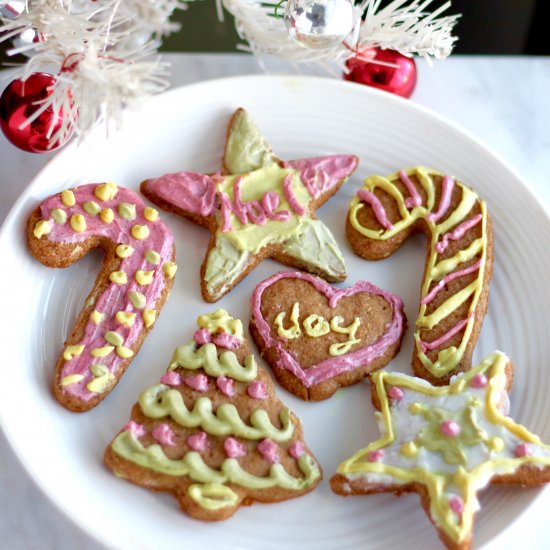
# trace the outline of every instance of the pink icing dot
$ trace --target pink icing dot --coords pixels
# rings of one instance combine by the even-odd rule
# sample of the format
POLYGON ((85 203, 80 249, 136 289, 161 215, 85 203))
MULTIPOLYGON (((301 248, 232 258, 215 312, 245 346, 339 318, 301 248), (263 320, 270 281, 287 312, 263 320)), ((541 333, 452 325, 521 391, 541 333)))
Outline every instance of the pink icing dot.
POLYGON ((524 443, 521 443, 517 445, 514 453, 516 457, 521 458, 521 457, 532 456, 533 452, 531 448, 528 444, 524 443))
POLYGON ((183 379, 183 382, 189 387, 194 390, 200 392, 205 392, 208 388, 208 379, 206 375, 202 374, 196 374, 198 375, 189 376, 183 379))
POLYGON ((208 438, 207 434, 203 430, 192 435, 187 438, 187 443, 192 450, 199 452, 201 452, 205 450, 209 447, 208 438))
POLYGON ((288 450, 289 455, 293 458, 297 460, 302 456, 305 450, 304 444, 300 441, 294 441, 290 446, 288 450))
POLYGON ((464 509, 464 504, 463 499, 457 496, 454 496, 449 499, 449 505, 452 511, 459 515, 461 515, 464 509))
POLYGON ((222 333, 217 334, 212 337, 212 342, 216 345, 220 347, 233 350, 238 348, 242 344, 240 339, 225 332, 220 332, 222 333))
POLYGON ((160 381, 164 384, 170 386, 177 386, 182 383, 181 382, 181 378, 180 374, 174 371, 171 371, 166 373, 162 376, 160 381))
POLYGON ((260 381, 253 381, 248 385, 247 390, 248 395, 252 398, 258 400, 262 400, 266 399, 268 395, 265 383, 260 381))
POLYGON ((487 386, 488 381, 487 377, 483 374, 482 373, 478 373, 472 378, 470 383, 471 387, 476 388, 483 388, 487 386))
POLYGON ((205 328, 201 328, 194 333, 194 339, 196 343, 196 344, 200 346, 205 344, 211 342, 211 333, 205 328))
POLYGON ((247 453, 246 449, 243 444, 239 442, 239 441, 232 437, 227 437, 224 442, 224 448, 226 455, 230 458, 239 458, 245 456, 247 453))
POLYGON ((372 450, 368 452, 367 457, 368 461, 373 462, 378 462, 383 459, 384 455, 384 451, 380 449, 376 449, 378 450, 372 450))
POLYGON ((448 437, 456 437, 460 433, 461 429, 458 423, 452 420, 444 420, 440 425, 440 430, 442 434, 448 437))
POLYGON ((216 384, 220 391, 225 395, 230 397, 235 395, 236 391, 235 387, 234 380, 226 377, 222 375, 216 379, 216 384))
POLYGON ((146 434, 146 431, 143 425, 139 424, 132 420, 133 421, 129 421, 124 427, 123 430, 125 431, 129 431, 137 438, 139 438, 146 434))
POLYGON ((274 464, 279 462, 278 445, 270 439, 264 439, 258 444, 257 448, 267 462, 274 464))
POLYGON ((155 440, 162 445, 172 446, 175 445, 175 439, 174 441, 175 434, 171 427, 167 423, 162 423, 155 427, 152 431, 152 435, 155 440))
POLYGON ((391 387, 388 393, 389 397, 393 400, 397 402, 399 402, 403 397, 404 396, 404 392, 399 388, 395 386, 391 387))

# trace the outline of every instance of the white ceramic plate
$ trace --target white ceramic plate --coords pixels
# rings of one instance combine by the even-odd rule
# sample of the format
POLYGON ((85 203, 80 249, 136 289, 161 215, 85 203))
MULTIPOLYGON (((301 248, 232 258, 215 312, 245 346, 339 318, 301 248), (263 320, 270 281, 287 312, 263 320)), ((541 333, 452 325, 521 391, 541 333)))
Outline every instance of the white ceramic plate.
MULTIPOLYGON (((510 354, 517 368, 511 415, 550 442, 550 402, 547 398, 550 374, 545 360, 550 354, 545 314, 550 305, 550 289, 541 274, 550 273, 550 220, 514 173, 485 148, 451 124, 412 103, 381 92, 345 82, 313 78, 256 76, 214 81, 179 89, 154 99, 142 113, 127 115, 123 132, 107 140, 96 134, 85 147, 68 147, 49 164, 22 195, 5 222, 0 237, 0 283, 4 305, 0 318, 3 364, 0 387, 0 415, 10 443, 34 479, 65 513, 103 543, 116 548, 203 547, 264 549, 341 548, 432 548, 440 545, 414 494, 397 499, 390 494, 346 499, 332 494, 327 483, 340 461, 378 436, 366 382, 341 391, 323 403, 303 403, 280 388, 279 395, 303 420, 307 440, 323 466, 326 478, 313 494, 275 505, 257 505, 241 510, 227 522, 212 525, 194 521, 180 513, 176 500, 166 494, 153 494, 114 477, 101 463, 104 447, 125 422, 140 390, 160 379, 175 347, 191 338, 198 314, 223 306, 246 323, 249 317, 248 299, 253 286, 282 267, 267 260, 216 306, 205 304, 200 298, 198 274, 209 232, 175 216, 164 216, 175 233, 179 269, 172 294, 153 332, 115 391, 95 410, 81 415, 68 413, 53 400, 49 389, 56 358, 97 272, 101 257, 93 254, 67 270, 44 268, 26 251, 24 233, 26 217, 41 200, 63 188, 83 183, 110 180, 134 189, 142 179, 177 170, 214 171, 219 168, 228 117, 239 105, 249 110, 278 155, 285 160, 332 153, 354 153, 362 159, 358 171, 318 215, 332 229, 345 254, 350 272, 346 286, 364 278, 404 297, 408 317, 415 320, 425 249, 424 239, 419 236, 385 262, 369 263, 354 256, 344 238, 344 224, 348 203, 366 176, 421 164, 453 174, 474 187, 485 197, 494 220, 496 261, 489 309, 475 355, 477 360, 498 347, 510 354)), ((495 546, 494 536, 528 508, 540 491, 500 488, 486 490, 475 531, 475 546, 495 546)), ((392 368, 410 373, 411 330, 392 368)))

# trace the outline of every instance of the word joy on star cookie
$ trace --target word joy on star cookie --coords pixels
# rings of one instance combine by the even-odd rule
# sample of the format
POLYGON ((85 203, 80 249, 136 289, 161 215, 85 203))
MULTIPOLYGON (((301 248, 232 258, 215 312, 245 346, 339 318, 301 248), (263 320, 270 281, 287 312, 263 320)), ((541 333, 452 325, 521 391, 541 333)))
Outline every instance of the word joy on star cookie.
POLYGON ((211 236, 206 255, 201 268, 201 286, 203 298, 208 302, 215 302, 227 293, 263 259, 270 257, 286 265, 311 272, 331 282, 343 281, 347 274, 344 259, 331 232, 315 215, 315 210, 327 201, 356 169, 359 160, 353 155, 334 155, 285 162, 278 159, 246 111, 238 109, 233 115, 229 123, 221 171, 213 175, 187 172, 177 172, 141 182, 141 192, 162 209, 175 213, 209 229, 211 236))

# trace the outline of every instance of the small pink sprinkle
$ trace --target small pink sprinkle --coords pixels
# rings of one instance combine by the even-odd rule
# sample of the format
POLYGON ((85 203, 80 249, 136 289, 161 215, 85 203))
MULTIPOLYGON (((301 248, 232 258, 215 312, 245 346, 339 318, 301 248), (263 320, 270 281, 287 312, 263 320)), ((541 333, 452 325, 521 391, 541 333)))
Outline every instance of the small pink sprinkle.
POLYGON ((272 464, 278 463, 280 460, 278 452, 278 445, 270 439, 264 439, 258 444, 257 449, 262 455, 266 461, 272 464))
POLYGON ((470 383, 471 387, 476 388, 485 388, 487 385, 488 381, 487 377, 483 374, 482 373, 478 373, 472 378, 470 383))
POLYGON ((368 452, 367 457, 368 461, 373 462, 378 462, 382 460, 384 456, 384 451, 380 449, 376 449, 378 450, 373 450, 368 452))
POLYGON ((456 437, 460 433, 461 429, 458 423, 452 420, 444 420, 440 425, 440 430, 442 434, 448 437, 456 437))
POLYGON ((528 444, 524 443, 521 443, 516 446, 515 452, 515 456, 519 458, 521 457, 532 456, 533 452, 531 448, 528 444))
POLYGON ((123 430, 125 431, 129 431, 137 438, 139 438, 146 434, 146 431, 143 425, 139 424, 132 420, 133 421, 129 421, 124 427, 123 430))
POLYGON ((288 450, 289 455, 293 458, 297 460, 304 454, 305 449, 304 445, 300 440, 299 442, 298 440, 293 443, 290 446, 288 450))
POLYGON ((464 508, 464 504, 463 499, 457 496, 452 496, 449 501, 449 505, 452 511, 459 515, 463 513, 464 508))
POLYGON ((230 397, 235 395, 236 391, 235 387, 234 380, 226 377, 222 375, 216 379, 216 384, 220 391, 225 395, 230 397))
POLYGON ((203 430, 192 435, 187 438, 187 443, 192 450, 199 452, 201 452, 205 450, 209 447, 208 438, 207 434, 203 430))
POLYGON ((253 381, 248 385, 247 390, 248 395, 252 398, 258 400, 262 400, 266 399, 268 395, 265 383, 261 381, 253 381))
POLYGON ((212 337, 212 341, 216 346, 232 350, 236 349, 242 344, 240 339, 225 332, 220 332, 222 333, 217 334, 212 337))
POLYGON ((166 373, 161 377, 161 383, 162 383, 169 386, 177 386, 181 384, 181 378, 180 374, 174 371, 170 371, 166 373))
POLYGON ((399 402, 404 396, 404 392, 399 388, 395 386, 394 386, 392 387, 391 387, 388 393, 389 397, 393 400, 397 402, 399 402))
POLYGON ((162 423, 155 427, 152 431, 152 435, 155 440, 162 445, 171 446, 175 445, 174 438, 175 434, 171 427, 167 423, 162 423))
POLYGON ((230 458, 239 458, 245 456, 247 453, 246 449, 243 444, 239 442, 239 441, 232 437, 227 437, 224 442, 224 448, 226 455, 230 458))
POLYGON ((205 344, 211 342, 211 338, 212 336, 210 332, 206 329, 205 328, 201 328, 194 333, 194 339, 196 343, 196 344, 200 346, 205 344))
POLYGON ((183 379, 183 381, 187 386, 196 391, 201 392, 205 392, 208 388, 208 379, 206 375, 202 374, 196 374, 198 375, 189 376, 183 379))

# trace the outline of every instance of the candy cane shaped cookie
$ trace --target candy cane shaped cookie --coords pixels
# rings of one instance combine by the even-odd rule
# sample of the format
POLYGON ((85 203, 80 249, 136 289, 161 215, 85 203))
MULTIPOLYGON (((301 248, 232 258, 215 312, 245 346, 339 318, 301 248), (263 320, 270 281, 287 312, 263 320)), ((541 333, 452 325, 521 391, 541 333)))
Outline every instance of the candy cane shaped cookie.
POLYGON ((32 213, 28 223, 28 245, 33 255, 48 267, 66 267, 73 264, 93 249, 100 248, 105 252, 103 266, 58 360, 52 390, 57 400, 69 410, 80 412, 93 408, 112 390, 141 346, 170 292, 176 268, 172 231, 158 218, 158 212, 153 208, 147 207, 135 192, 118 187, 113 181, 101 184, 88 184, 50 196, 32 213))
POLYGON ((375 176, 368 178, 351 203, 347 220, 347 235, 352 248, 359 256, 371 260, 386 258, 398 249, 409 236, 418 231, 426 232, 429 241, 415 332, 415 346, 412 363, 414 372, 434 384, 447 384, 452 376, 471 367, 471 358, 486 310, 493 262, 493 246, 492 223, 485 204, 473 190, 449 176, 424 167, 416 167, 393 174, 387 177, 375 176))

